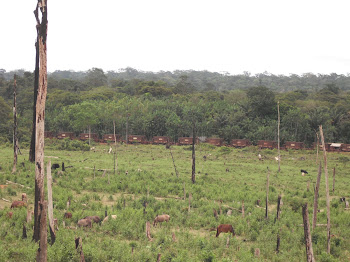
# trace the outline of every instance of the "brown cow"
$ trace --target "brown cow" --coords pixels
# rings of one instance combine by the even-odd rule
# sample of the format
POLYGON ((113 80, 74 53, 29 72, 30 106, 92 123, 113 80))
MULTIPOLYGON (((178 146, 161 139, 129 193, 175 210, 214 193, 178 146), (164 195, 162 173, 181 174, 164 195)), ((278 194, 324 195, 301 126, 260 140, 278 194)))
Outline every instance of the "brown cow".
POLYGON ((153 226, 154 226, 158 223, 164 222, 164 221, 168 222, 170 220, 170 216, 166 214, 162 214, 164 215, 157 215, 155 219, 154 218, 153 226))
POLYGON ((24 202, 22 201, 13 201, 11 206, 11 210, 12 208, 21 207, 23 206, 25 207, 28 205, 24 202))
POLYGON ((65 212, 64 214, 64 218, 68 219, 72 218, 72 213, 68 212, 65 212))
MULTIPOLYGON (((106 216, 102 222, 102 224, 103 224, 109 220, 109 216, 106 216)), ((117 217, 117 215, 111 215, 111 219, 114 219, 114 221, 117 217)))
POLYGON ((90 219, 92 222, 99 223, 101 222, 101 220, 99 216, 88 216, 83 219, 90 219))
POLYGON ((220 233, 224 232, 225 233, 230 232, 234 235, 232 236, 235 236, 235 233, 232 225, 228 224, 222 224, 217 227, 217 232, 216 236, 217 238, 220 234, 220 233))
POLYGON ((92 223, 91 219, 80 219, 77 224, 78 227, 90 227, 90 228, 92 227, 92 223))

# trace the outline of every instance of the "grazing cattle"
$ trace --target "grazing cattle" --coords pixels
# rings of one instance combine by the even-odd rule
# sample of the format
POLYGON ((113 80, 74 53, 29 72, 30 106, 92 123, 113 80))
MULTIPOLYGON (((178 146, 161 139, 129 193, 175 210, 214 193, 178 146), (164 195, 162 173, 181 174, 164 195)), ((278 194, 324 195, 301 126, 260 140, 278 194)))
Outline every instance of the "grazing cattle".
POLYGON ((101 220, 99 216, 88 216, 83 219, 90 219, 92 222, 99 223, 101 222, 101 220))
POLYGON ((164 215, 157 215, 155 219, 154 218, 153 226, 154 226, 158 223, 164 222, 164 221, 168 222, 170 220, 170 216, 166 214, 162 214, 164 215))
POLYGON ((340 200, 340 202, 345 202, 346 201, 345 197, 341 197, 340 200))
MULTIPOLYGON (((109 220, 109 216, 107 216, 103 219, 102 224, 108 221, 109 220)), ((114 219, 114 221, 117 217, 117 215, 111 215, 111 219, 114 219)))
POLYGON ((262 156, 259 152, 258 157, 261 162, 262 160, 262 156))
POLYGON ((305 170, 301 169, 301 174, 303 177, 306 173, 307 174, 309 173, 305 170))
POLYGON ((80 219, 77 224, 78 227, 88 227, 92 228, 92 223, 91 219, 87 219, 83 218, 85 219, 80 219))
POLYGON ((22 201, 27 202, 27 197, 26 193, 22 193, 22 201))
POLYGON ((64 218, 68 219, 72 218, 72 213, 68 212, 65 212, 64 214, 64 218))
POLYGON ((52 164, 51 169, 55 169, 54 170, 60 167, 60 165, 58 164, 52 164))
POLYGON ((13 201, 11 206, 11 210, 12 208, 21 207, 23 206, 25 207, 28 205, 24 202, 22 201, 13 201))
POLYGON ((228 224, 222 224, 217 227, 217 232, 216 236, 217 238, 220 234, 220 233, 224 232, 225 233, 231 232, 234 237, 235 235, 235 233, 232 225, 228 224))

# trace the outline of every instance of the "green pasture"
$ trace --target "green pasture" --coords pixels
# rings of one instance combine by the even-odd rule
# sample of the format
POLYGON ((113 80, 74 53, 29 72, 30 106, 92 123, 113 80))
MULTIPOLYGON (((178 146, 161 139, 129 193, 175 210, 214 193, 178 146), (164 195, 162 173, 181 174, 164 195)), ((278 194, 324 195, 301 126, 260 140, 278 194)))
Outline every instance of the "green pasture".
MULTIPOLYGON (((307 202, 309 207, 310 225, 312 218, 314 191, 317 175, 316 151, 281 151, 281 172, 278 174, 277 150, 260 150, 255 147, 237 149, 226 147, 216 147, 206 144, 196 145, 196 184, 191 183, 191 148, 186 146, 172 146, 171 149, 179 176, 175 172, 170 150, 160 145, 117 145, 118 169, 114 173, 114 153, 108 153, 110 145, 95 145, 94 150, 84 151, 87 145, 64 145, 54 142, 46 142, 45 161, 60 164, 64 162, 66 170, 52 170, 53 184, 54 217, 58 219, 59 225, 54 245, 48 247, 48 261, 79 261, 74 242, 75 237, 82 236, 83 248, 86 261, 156 261, 157 253, 161 253, 161 261, 306 261, 301 205, 307 202), (101 225, 94 225, 92 229, 75 228, 78 220, 89 215, 104 217, 106 209, 109 215, 116 214, 117 218, 101 225), (171 216, 170 222, 150 228, 153 241, 148 241, 145 231, 147 221, 152 222, 156 214, 167 214, 171 216), (236 237, 223 233, 217 238, 211 229, 223 223, 233 225, 236 232, 236 237), (268 169, 270 176, 268 219, 265 219, 266 185, 268 169), (278 194, 282 196, 283 205, 280 221, 275 221, 278 194), (68 211, 73 214, 72 219, 65 219, 65 229, 63 225, 63 215, 66 210, 69 197, 72 201, 68 211), (280 235, 280 250, 276 252, 277 235, 280 235), (309 174, 302 176, 300 169, 306 169, 309 174), (245 213, 243 218, 241 211, 243 200, 245 213), (260 248, 260 256, 255 256, 256 248, 260 248), (189 210, 189 195, 193 196, 189 210), (259 152, 263 157, 263 162, 258 159, 259 152), (219 213, 215 219, 213 208, 219 213), (226 215, 231 208, 232 216, 226 215), (184 201, 184 186, 187 197, 184 201), (227 237, 230 243, 226 248, 227 237), (256 200, 261 200, 259 207, 256 200), (171 237, 174 233, 176 240, 171 237)), ((22 239, 22 228, 28 211, 24 208, 13 210, 14 214, 10 220, 7 216, 11 203, 3 200, 20 200, 22 192, 28 194, 29 209, 33 209, 35 167, 28 160, 28 149, 22 149, 19 157, 16 174, 12 174, 13 154, 11 147, 0 148, 0 185, 8 185, 0 189, 0 261, 34 261, 38 245, 32 241, 33 220, 27 227, 28 239, 22 239)), ((311 234, 316 261, 350 261, 350 210, 345 210, 345 203, 339 201, 339 197, 349 198, 350 181, 349 177, 350 153, 327 153, 331 203, 331 254, 327 254, 327 228, 319 225, 311 234), (336 171, 335 180, 335 191, 333 192, 333 167, 336 171)), ((322 171, 317 224, 327 224, 324 168, 322 171)), ((323 156, 321 151, 318 159, 323 162, 323 156)))

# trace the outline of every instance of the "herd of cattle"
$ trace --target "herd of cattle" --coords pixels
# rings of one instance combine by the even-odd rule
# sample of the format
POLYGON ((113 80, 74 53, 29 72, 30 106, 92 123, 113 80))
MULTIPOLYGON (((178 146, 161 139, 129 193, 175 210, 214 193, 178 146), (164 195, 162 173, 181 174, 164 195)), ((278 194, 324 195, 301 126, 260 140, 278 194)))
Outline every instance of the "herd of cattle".
MULTIPOLYGON (((154 136, 151 140, 147 140, 146 136, 142 135, 128 135, 124 140, 120 134, 106 134, 100 139, 97 133, 81 133, 78 137, 72 132, 61 132, 54 136, 53 132, 45 131, 45 138, 53 138, 62 139, 67 138, 72 139, 77 139, 85 141, 90 139, 98 143, 105 143, 117 141, 132 144, 138 143, 141 144, 158 144, 169 145, 173 144, 180 145, 190 145, 194 142, 192 137, 179 137, 177 142, 174 142, 169 136, 154 136)), ((212 138, 200 137, 196 139, 195 143, 203 142, 217 146, 229 146, 239 148, 247 147, 253 145, 249 139, 232 139, 229 144, 222 138, 212 138)), ((340 143, 326 143, 326 150, 334 152, 350 152, 350 144, 340 143)), ((316 145, 315 143, 308 148, 303 142, 288 141, 279 147, 282 149, 314 149, 316 145)), ((279 144, 275 141, 259 140, 256 145, 261 149, 277 149, 279 144)))
MULTIPOLYGON (((87 216, 79 220, 78 220, 76 228, 77 227, 83 227, 92 228, 93 224, 94 223, 99 224, 103 224, 109 220, 109 215, 108 217, 107 212, 105 212, 105 217, 103 220, 98 216, 97 215, 93 216, 87 216)), ((233 226, 229 224, 221 224, 217 226, 216 231, 216 237, 217 237, 222 233, 232 233, 233 237, 235 234, 233 226)), ((16 208, 27 207, 27 197, 25 193, 23 193, 22 196, 22 200, 20 201, 13 201, 10 208, 12 209, 16 208)), ((170 215, 166 214, 161 214, 163 215, 158 215, 154 218, 153 225, 156 228, 157 224, 170 221, 170 215)), ((64 219, 72 219, 72 216, 73 217, 71 212, 65 212, 63 216, 64 219)), ((7 213, 7 216, 11 219, 13 215, 12 211, 7 213)), ((111 215, 110 218, 113 219, 117 219, 117 215, 111 215)), ((58 222, 57 219, 54 219, 54 223, 57 227, 58 222)), ((32 215, 33 213, 34 212, 29 213, 32 215)))

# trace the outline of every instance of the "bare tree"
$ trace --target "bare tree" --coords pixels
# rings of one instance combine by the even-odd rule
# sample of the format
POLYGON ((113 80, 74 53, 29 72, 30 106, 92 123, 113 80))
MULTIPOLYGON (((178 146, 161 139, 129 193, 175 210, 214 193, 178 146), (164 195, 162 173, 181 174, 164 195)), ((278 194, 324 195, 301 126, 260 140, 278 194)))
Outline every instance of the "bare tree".
POLYGON ((17 105, 16 100, 17 90, 16 73, 14 76, 14 80, 13 99, 13 115, 14 119, 13 128, 13 137, 14 155, 14 159, 12 173, 15 173, 16 171, 17 162, 18 154, 18 146, 17 127, 17 105))
POLYGON ((47 18, 47 0, 38 0, 36 8, 34 12, 37 23, 37 37, 39 48, 39 81, 36 105, 35 150, 35 195, 34 218, 34 231, 33 238, 36 242, 40 240, 36 261, 47 261, 47 227, 46 216, 47 202, 45 201, 44 188, 44 152, 45 108, 47 89, 47 50, 46 46, 47 34, 47 27, 48 23, 47 18), (41 22, 39 18, 39 8, 41 13, 41 22))

